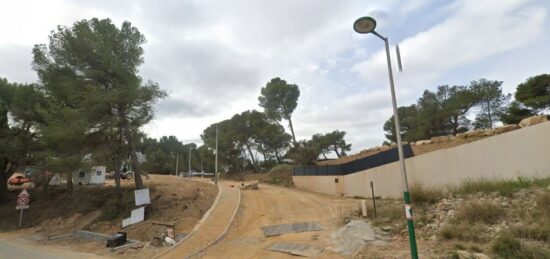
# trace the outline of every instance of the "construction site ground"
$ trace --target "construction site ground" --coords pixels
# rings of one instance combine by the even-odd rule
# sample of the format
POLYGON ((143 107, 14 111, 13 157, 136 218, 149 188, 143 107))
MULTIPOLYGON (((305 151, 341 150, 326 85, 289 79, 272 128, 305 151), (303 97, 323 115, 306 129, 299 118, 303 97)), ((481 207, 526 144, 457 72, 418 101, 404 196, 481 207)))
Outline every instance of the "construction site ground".
MULTIPOLYGON (((256 189, 245 188, 239 193, 237 187, 246 186, 250 182, 221 181, 222 191, 219 200, 212 209, 209 216, 189 239, 172 248, 166 246, 158 248, 146 243, 142 246, 114 251, 105 248, 105 244, 94 241, 73 238, 48 241, 45 237, 53 233, 61 233, 58 228, 45 224, 0 234, 0 240, 32 244, 29 249, 44 249, 44 254, 50 254, 54 251, 68 251, 64 258, 76 258, 72 252, 84 253, 88 256, 123 258, 151 258, 160 254, 160 258, 181 258, 193 254, 193 258, 295 258, 295 256, 268 250, 273 244, 281 242, 309 245, 323 250, 316 258, 347 258, 351 255, 340 254, 338 250, 346 249, 346 245, 335 239, 335 233, 344 227, 347 219, 357 217, 360 206, 359 200, 347 197, 337 197, 291 188, 262 184, 256 189), (266 226, 302 222, 319 222, 325 228, 320 231, 284 234, 279 236, 265 237, 261 228, 266 226), (215 241, 213 245, 198 253, 195 252, 215 241)), ((177 213, 164 214, 172 206, 178 206, 188 201, 173 199, 173 202, 162 202, 158 212, 154 212, 146 221, 126 229, 130 238, 149 242, 147 235, 151 235, 151 222, 162 220, 171 221, 179 219, 187 219, 178 225, 178 231, 190 233, 214 200, 216 193, 215 185, 168 176, 152 176, 146 183, 155 187, 152 196, 153 203, 160 203, 156 193, 173 197, 192 197, 195 193, 204 192, 199 200, 200 207, 195 214, 189 215, 184 209, 177 213), (186 194, 186 190, 190 190, 191 194, 186 194)), ((399 258, 408 254, 408 245, 406 237, 401 235, 386 236, 386 241, 371 244, 362 249, 362 254, 379 258, 399 258)), ((59 222, 65 231, 78 229, 83 224, 85 229, 112 234, 121 228, 114 227, 120 222, 103 223, 94 219, 94 211, 75 219, 67 218, 59 222)), ((431 248, 440 246, 431 241, 419 241, 420 252, 424 257, 433 258, 434 252, 431 248)))
POLYGON ((145 221, 122 229, 121 223, 122 219, 130 216, 130 210, 135 208, 133 197, 133 180, 128 181, 122 180, 123 192, 123 201, 126 205, 119 208, 110 208, 114 195, 114 181, 109 179, 104 187, 90 187, 76 186, 72 194, 65 193, 61 188, 53 188, 49 191, 52 197, 46 201, 38 189, 31 190, 31 201, 30 208, 24 212, 22 229, 17 229, 17 225, 19 213, 15 209, 15 199, 13 204, 0 207, 0 212, 3 216, 0 220, 1 231, 0 236, 2 240, 29 242, 33 243, 35 248, 57 248, 62 251, 69 250, 109 257, 140 258, 149 258, 168 248, 148 246, 137 249, 127 249, 117 252, 113 252, 106 248, 104 243, 78 238, 64 238, 48 241, 48 237, 66 234, 81 229, 111 235, 119 231, 126 231, 129 239, 147 242, 152 240, 154 236, 160 236, 164 228, 152 222, 176 222, 176 233, 189 233, 213 203, 217 194, 217 189, 213 184, 197 181, 185 180, 179 177, 163 175, 150 175, 149 179, 143 178, 145 185, 150 188, 150 195, 152 203, 148 209, 145 221), (113 219, 104 219, 104 213, 108 213, 112 210, 119 210, 128 211, 113 219))

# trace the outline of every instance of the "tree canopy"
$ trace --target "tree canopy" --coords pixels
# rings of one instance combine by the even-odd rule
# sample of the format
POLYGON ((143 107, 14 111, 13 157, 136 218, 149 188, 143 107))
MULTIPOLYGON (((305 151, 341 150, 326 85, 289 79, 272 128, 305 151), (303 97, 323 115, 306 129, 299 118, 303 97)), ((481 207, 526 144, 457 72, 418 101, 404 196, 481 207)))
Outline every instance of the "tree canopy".
POLYGON ((291 118, 293 113, 297 106, 297 103, 300 93, 298 86, 294 84, 289 84, 284 80, 277 77, 268 82, 265 87, 261 88, 261 96, 258 98, 260 106, 264 108, 264 111, 268 118, 278 122, 282 119, 284 119, 288 121, 294 145, 297 143, 291 118))
POLYGON ((550 109, 550 74, 544 74, 529 78, 527 81, 518 85, 517 90, 515 94, 515 99, 527 107, 538 113, 539 112, 550 109))
POLYGON ((55 152, 55 158, 63 158, 62 161, 74 161, 74 166, 78 167, 78 158, 102 145, 112 145, 113 155, 128 151, 131 158, 135 176, 136 188, 141 189, 143 186, 136 154, 136 144, 138 140, 140 127, 150 121, 153 115, 152 106, 157 100, 166 96, 156 83, 149 81, 145 83, 137 73, 139 67, 143 62, 143 46, 146 38, 129 22, 124 22, 119 28, 108 19, 99 20, 95 18, 90 20, 81 20, 68 27, 59 26, 50 36, 48 45, 43 44, 35 45, 33 52, 33 64, 48 99, 49 110, 46 116, 47 121, 42 129, 47 141, 55 152), (65 145, 56 145, 57 141, 71 141, 76 148, 69 148, 65 145))

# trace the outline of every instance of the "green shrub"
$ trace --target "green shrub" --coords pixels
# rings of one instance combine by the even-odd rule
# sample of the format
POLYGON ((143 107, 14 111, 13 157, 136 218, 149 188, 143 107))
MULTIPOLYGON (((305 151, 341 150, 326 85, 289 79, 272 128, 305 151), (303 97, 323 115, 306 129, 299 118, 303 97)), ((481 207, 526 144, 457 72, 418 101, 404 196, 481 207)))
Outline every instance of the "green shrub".
POLYGON ((275 166, 270 169, 269 173, 276 174, 284 174, 284 175, 288 174, 292 175, 293 171, 293 167, 287 164, 280 164, 275 166))

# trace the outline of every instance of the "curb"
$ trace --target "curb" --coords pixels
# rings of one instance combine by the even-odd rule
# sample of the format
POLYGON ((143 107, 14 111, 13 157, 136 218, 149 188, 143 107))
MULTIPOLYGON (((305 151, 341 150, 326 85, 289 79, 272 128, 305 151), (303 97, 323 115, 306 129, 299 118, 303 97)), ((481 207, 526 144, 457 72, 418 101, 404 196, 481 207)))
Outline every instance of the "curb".
POLYGON ((204 251, 211 246, 215 244, 223 238, 227 233, 230 227, 233 225, 235 217, 238 212, 240 207, 241 197, 241 189, 236 186, 233 188, 237 188, 238 194, 238 198, 237 205, 229 223, 221 234, 216 239, 197 251, 188 256, 184 257, 185 258, 190 258, 204 251))
MULTIPOLYGON (((219 184, 217 187, 218 189, 218 193, 212 205, 211 206, 195 226, 194 226, 192 231, 182 239, 179 241, 173 246, 159 254, 153 257, 154 259, 159 258, 170 251, 183 242, 192 236, 208 218, 213 210, 217 205, 220 199, 222 193, 222 189, 219 184)), ((240 203, 240 191, 239 193, 239 205, 240 203)), ((192 181, 194 180, 190 180, 188 181, 192 181)), ((200 182, 202 181, 198 181, 196 182, 200 182)))

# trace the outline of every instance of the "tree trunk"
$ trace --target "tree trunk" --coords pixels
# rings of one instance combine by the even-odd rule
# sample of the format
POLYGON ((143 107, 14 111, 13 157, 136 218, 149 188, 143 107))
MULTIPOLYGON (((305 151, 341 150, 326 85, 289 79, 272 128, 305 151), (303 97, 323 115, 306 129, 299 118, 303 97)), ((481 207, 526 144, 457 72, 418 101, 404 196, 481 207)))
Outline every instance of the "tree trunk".
POLYGON ((490 102, 491 101, 487 100, 487 107, 488 117, 489 123, 489 127, 490 129, 494 128, 492 126, 492 120, 491 113, 490 102))
POLYGON ((334 150, 337 155, 337 157, 341 157, 341 155, 338 151, 338 148, 335 144, 334 146, 334 150))
POLYGON ((43 197, 47 200, 49 200, 49 195, 48 190, 49 182, 51 179, 48 175, 48 171, 46 170, 45 169, 42 173, 44 177, 44 181, 42 187, 42 193, 43 197))
POLYGON ((250 147, 249 143, 246 143, 245 145, 251 158, 254 172, 256 173, 258 172, 256 167, 257 167, 255 158, 254 157, 250 147))
POLYGON ((290 117, 288 117, 289 125, 291 132, 293 140, 294 146, 298 145, 297 144, 297 143, 293 127, 292 121, 290 117))
POLYGON ((70 193, 72 193, 74 188, 73 186, 72 175, 73 177, 73 172, 70 171, 70 172, 66 174, 67 179, 66 180, 66 190, 70 193))
POLYGON ((120 163, 120 157, 118 153, 116 156, 115 154, 115 176, 114 174, 115 182, 115 193, 117 201, 119 202, 122 200, 121 185, 120 163))
POLYGON ((136 152, 135 144, 134 142, 133 135, 130 131, 129 127, 127 125, 127 127, 124 132, 125 132, 127 141, 130 148, 130 153, 135 182, 135 185, 137 190, 145 188, 144 187, 143 182, 141 176, 140 167, 136 152))
POLYGON ((10 160, 8 158, 4 157, 1 161, 0 176, 0 204, 5 204, 8 202, 8 198, 7 181, 11 175, 12 168, 12 164, 10 160))
POLYGON ((279 164, 281 163, 281 159, 277 149, 275 149, 275 154, 278 165, 279 164))
POLYGON ((323 154, 324 159, 327 159, 325 152, 321 151, 322 156, 323 154))

